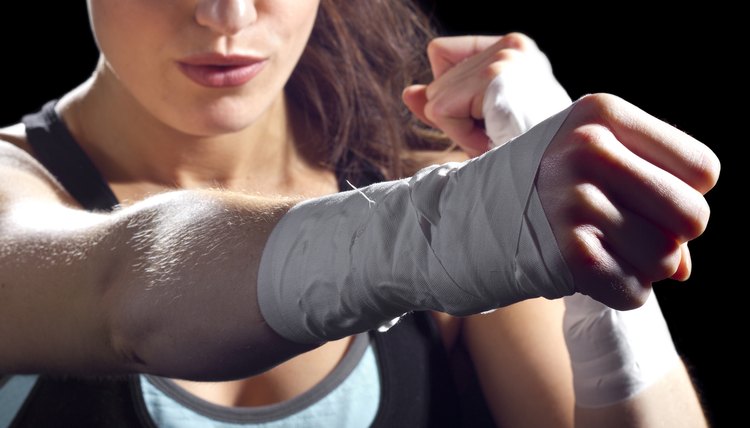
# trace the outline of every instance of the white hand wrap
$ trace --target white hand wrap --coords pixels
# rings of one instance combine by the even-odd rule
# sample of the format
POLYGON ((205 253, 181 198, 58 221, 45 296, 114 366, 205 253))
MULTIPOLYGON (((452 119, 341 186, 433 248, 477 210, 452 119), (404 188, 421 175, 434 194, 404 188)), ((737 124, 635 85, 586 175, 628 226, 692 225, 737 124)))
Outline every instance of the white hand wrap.
POLYGON ((630 398, 655 382, 678 364, 680 360, 673 343, 667 325, 661 312, 653 291, 643 307, 628 311, 616 311, 582 294, 565 297, 566 309, 564 320, 564 332, 572 363, 576 404, 582 407, 599 407, 609 405, 630 398))
POLYGON ((486 133, 490 138, 493 146, 500 146, 571 104, 572 100, 554 76, 548 58, 539 50, 529 50, 515 63, 511 64, 495 77, 486 90, 483 106, 485 118, 486 133))
POLYGON ((574 293, 573 283, 541 206, 534 182, 542 155, 571 110, 566 109, 536 126, 512 142, 469 161, 426 168, 409 179, 383 183, 304 202, 292 208, 276 226, 265 247, 258 275, 258 297, 262 314, 271 327, 286 339, 301 343, 318 343, 371 329, 413 310, 436 310, 456 315, 474 314, 533 297, 555 298, 574 293))
MULTIPOLYGON (((572 363, 576 401, 581 407, 602 407, 630 398, 658 380, 679 363, 679 358, 653 292, 643 307, 626 312, 616 311, 582 294, 565 297, 566 309, 564 320, 564 332, 572 363)), ((543 54, 532 52, 533 56, 526 56, 537 65, 525 68, 509 67, 490 84, 485 97, 484 106, 487 132, 496 147, 525 131, 554 112, 569 105, 571 101, 566 92, 553 76, 549 63, 543 54)))

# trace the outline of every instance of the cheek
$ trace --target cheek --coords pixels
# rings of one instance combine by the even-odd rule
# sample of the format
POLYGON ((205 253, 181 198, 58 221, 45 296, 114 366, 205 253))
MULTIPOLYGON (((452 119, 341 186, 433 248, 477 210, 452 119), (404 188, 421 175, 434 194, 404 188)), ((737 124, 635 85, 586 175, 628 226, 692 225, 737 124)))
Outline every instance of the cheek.
POLYGON ((127 46, 126 41, 130 37, 130 32, 124 30, 128 28, 135 28, 136 23, 148 16, 148 10, 144 10, 144 5, 142 1, 91 0, 89 2, 89 14, 95 39, 101 50, 108 52, 117 52, 122 46, 127 46))
POLYGON ((113 0, 90 0, 90 15, 94 36, 100 51, 118 74, 130 74, 135 70, 147 68, 148 59, 155 57, 151 51, 158 49, 159 41, 164 39, 161 35, 170 30, 165 28, 165 24, 170 22, 169 16, 165 16, 164 2, 151 0, 131 0, 127 1, 113 0))
POLYGON ((293 49, 301 52, 306 44, 315 21, 319 5, 319 0, 287 0, 276 2, 275 7, 279 9, 275 12, 277 28, 283 29, 283 37, 287 40, 293 49))

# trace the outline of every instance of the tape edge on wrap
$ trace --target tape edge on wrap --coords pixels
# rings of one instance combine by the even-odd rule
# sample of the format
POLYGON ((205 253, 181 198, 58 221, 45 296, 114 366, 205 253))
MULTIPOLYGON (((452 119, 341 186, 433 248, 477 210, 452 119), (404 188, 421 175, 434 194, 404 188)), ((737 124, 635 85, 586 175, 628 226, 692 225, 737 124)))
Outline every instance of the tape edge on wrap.
MULTIPOLYGON (((520 165, 511 164, 514 180, 518 185, 516 194, 523 209, 523 214, 519 220, 514 261, 514 270, 517 279, 533 276, 525 273, 536 271, 532 267, 526 269, 524 261, 534 259, 520 256, 526 248, 536 248, 540 261, 550 261, 550 264, 560 268, 563 272, 562 285, 564 289, 556 288, 562 293, 559 297, 575 292, 575 284, 569 267, 561 251, 547 214, 539 197, 536 182, 543 157, 551 144, 567 121, 577 102, 576 101, 507 143, 509 148, 513 152, 512 157, 524 150, 515 148, 524 142, 518 139, 533 134, 538 134, 538 138, 547 143, 536 145, 531 156, 531 161, 520 165), (531 238, 523 232, 527 229, 552 241, 552 245, 539 247, 528 242, 531 238), (530 164, 534 166, 533 174, 529 174, 523 167, 530 164)), ((551 284, 561 284, 555 280, 559 275, 558 268, 553 273, 545 268, 551 284)), ((546 293, 539 293, 541 297, 552 298, 546 293)), ((538 291, 537 286, 532 288, 538 291)))
POLYGON ((314 345, 324 343, 320 339, 298 328, 283 315, 287 312, 282 310, 280 303, 283 292, 283 281, 278 280, 277 260, 275 256, 279 251, 278 247, 282 240, 281 236, 287 236, 293 228, 296 232, 301 228, 300 222, 294 212, 312 200, 306 200, 295 205, 283 215, 274 227, 265 244, 262 252, 257 274, 256 287, 257 304, 262 317, 266 324, 277 334, 288 341, 306 345, 314 345), (279 289, 274 285, 279 284, 279 289))

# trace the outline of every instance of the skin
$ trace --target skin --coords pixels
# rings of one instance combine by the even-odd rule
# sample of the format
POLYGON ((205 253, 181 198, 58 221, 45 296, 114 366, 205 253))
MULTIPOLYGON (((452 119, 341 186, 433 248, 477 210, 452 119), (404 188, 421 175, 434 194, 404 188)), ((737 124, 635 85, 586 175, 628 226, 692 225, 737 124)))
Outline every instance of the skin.
MULTIPOLYGON (((639 306, 650 292, 651 283, 669 277, 683 281, 690 276, 691 265, 687 242, 705 231, 710 209, 702 196, 715 185, 720 168, 718 158, 700 142, 621 99, 607 94, 596 94, 579 100, 542 158, 536 183, 547 217, 579 291, 621 310, 639 306)), ((601 408, 566 407, 570 379, 569 360, 559 357, 565 345, 559 332, 564 306, 561 302, 535 299, 502 308, 489 315, 468 317, 462 325, 462 338, 470 352, 497 423, 503 426, 669 426, 706 426, 706 421, 686 370, 681 364, 652 386, 628 400, 601 408)), ((415 85, 404 89, 404 101, 416 116, 448 133, 470 155, 478 155, 487 150, 486 139, 476 124, 482 117, 483 93, 487 85, 502 69, 523 65, 523 54, 538 47, 526 36, 515 33, 501 37, 465 37, 436 39, 427 50, 436 79, 428 85, 415 85)))
MULTIPOLYGON (((618 309, 629 309, 641 305, 653 282, 669 277, 683 281, 689 277, 691 265, 687 243, 705 230, 710 210, 702 196, 713 187, 718 177, 719 160, 700 142, 610 95, 600 95, 582 100, 579 112, 588 124, 582 127, 579 121, 568 120, 559 133, 573 133, 579 143, 572 148, 563 144, 551 144, 540 165, 537 187, 557 240, 570 266, 579 291, 618 309), (673 197, 650 193, 664 182, 673 197), (613 283, 624 290, 620 294, 600 287, 600 283, 613 283), (583 161, 602 166, 597 172, 587 164, 574 169, 566 166, 583 161), (635 126, 643 126, 651 131, 636 136, 635 126), (596 265, 601 276, 591 276, 591 263, 596 265), (595 241, 604 241, 602 229, 608 229, 606 246, 595 241), (651 198, 644 204, 641 189, 651 198), (624 123, 628 118, 638 118, 637 123, 624 123), (627 164, 646 161, 642 167, 627 164), (576 248, 566 255, 568 246, 576 248), (620 280, 630 277, 625 284, 620 280)), ((406 105, 425 122, 442 129, 471 156, 481 155, 488 149, 483 130, 475 124, 481 120, 484 90, 492 79, 506 68, 521 65, 523 52, 538 49, 533 41, 521 34, 512 34, 499 39, 495 37, 475 37, 438 39, 427 48, 436 80, 428 85, 416 85, 406 88, 403 95, 406 105)))
MULTIPOLYGON (((75 136, 105 176, 125 208, 112 215, 84 213, 29 155, 22 126, 0 131, 0 169, 0 253, 24 255, 0 258, 0 301, 35 302, 4 307, 0 314, 0 348, 12 350, 0 356, 0 372, 147 372, 200 381, 233 379, 225 382, 180 382, 183 387, 201 397, 222 405, 258 405, 283 401, 304 392, 330 372, 347 350, 348 338, 311 349, 288 343, 269 330, 255 310, 254 287, 258 259, 269 231, 284 211, 301 199, 337 192, 334 174, 306 163, 296 151, 289 112, 281 90, 308 38, 317 0, 246 1, 198 0, 181 2, 89 0, 92 25, 103 56, 92 79, 63 98, 57 108, 75 136), (216 254, 221 263, 210 273, 197 269, 188 256, 158 283, 162 298, 174 302, 168 312, 153 304, 143 285, 155 283, 138 261, 159 262, 138 252, 155 248, 152 241, 129 247, 138 231, 123 226, 134 224, 146 231, 206 228, 192 241, 174 235, 172 251, 213 248, 211 236, 222 229, 230 249, 216 254), (242 88, 218 91, 197 86, 179 73, 173 61, 205 50, 226 53, 253 48, 270 58, 263 72, 242 88), (208 359, 230 357, 243 362, 226 371, 182 357, 207 339, 198 334, 175 338, 171 333, 186 329, 184 313, 206 313, 189 331, 200 331, 200 325, 222 325, 232 336, 235 347, 207 349, 208 359), (71 256, 30 277, 31 267, 66 254, 71 256), (235 307, 244 307, 245 317, 238 320, 227 315, 235 307), (28 219, 28 206, 51 215, 28 219), (67 229, 49 218, 66 218, 67 229), (238 292, 238 282, 252 290, 238 292), (187 190, 153 196, 177 188, 187 190)), ((706 147, 614 96, 593 95, 575 109, 545 156, 537 185, 554 232, 580 286, 594 296, 602 277, 624 284, 625 294, 604 290, 596 297, 621 306, 635 306, 656 277, 686 277, 689 269, 683 245, 704 229, 708 210, 701 195, 718 179, 718 161, 706 147), (652 259, 641 261, 608 233, 628 205, 621 202, 631 196, 583 167, 592 147, 623 177, 643 179, 639 195, 651 195, 661 210, 636 213, 659 231, 663 244, 652 259), (580 188, 596 188, 614 208, 596 215, 555 195, 584 193, 580 188), (617 251, 603 253, 582 251, 589 242, 613 242, 617 251), (680 219, 665 226, 663 218, 680 219)), ((604 409, 575 411, 569 364, 561 332, 563 302, 534 299, 484 315, 459 320, 436 313, 447 345, 462 344, 468 347, 497 421, 515 426, 594 426, 604 418, 632 421, 634 427, 662 418, 686 417, 684 426, 704 420, 687 375, 681 367, 631 401, 604 409)), ((437 39, 429 49, 436 81, 404 91, 404 101, 418 116, 444 130, 472 156, 482 152, 474 125, 486 84, 529 46, 527 38, 514 35, 485 44, 483 39, 437 39)), ((426 164, 450 159, 420 153, 426 164)))

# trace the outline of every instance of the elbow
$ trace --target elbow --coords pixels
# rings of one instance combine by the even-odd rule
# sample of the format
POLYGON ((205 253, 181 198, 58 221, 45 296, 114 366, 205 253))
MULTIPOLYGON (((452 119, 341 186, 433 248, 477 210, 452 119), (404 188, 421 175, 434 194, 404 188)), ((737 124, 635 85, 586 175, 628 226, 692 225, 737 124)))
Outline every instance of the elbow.
POLYGON ((147 363, 141 357, 138 351, 137 341, 133 340, 132 336, 128 334, 128 329, 124 328, 110 327, 108 337, 108 344, 114 357, 116 366, 118 367, 118 372, 131 373, 147 373, 151 372, 148 367, 147 363))
POLYGON ((150 373, 151 371, 143 357, 143 344, 147 342, 148 330, 145 319, 138 317, 134 310, 137 304, 133 299, 113 287, 109 286, 109 291, 102 308, 106 308, 103 315, 105 330, 104 335, 117 372, 130 373, 150 373))

